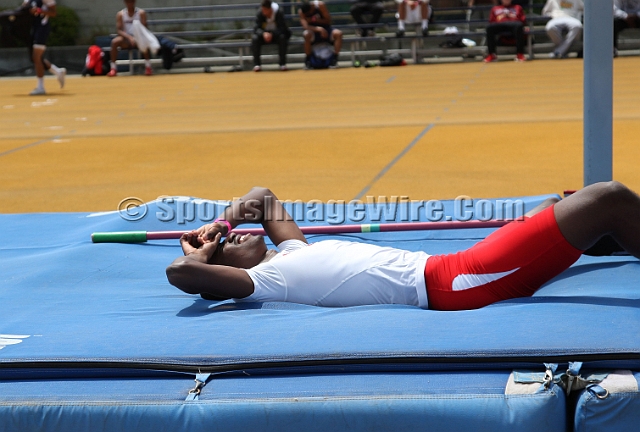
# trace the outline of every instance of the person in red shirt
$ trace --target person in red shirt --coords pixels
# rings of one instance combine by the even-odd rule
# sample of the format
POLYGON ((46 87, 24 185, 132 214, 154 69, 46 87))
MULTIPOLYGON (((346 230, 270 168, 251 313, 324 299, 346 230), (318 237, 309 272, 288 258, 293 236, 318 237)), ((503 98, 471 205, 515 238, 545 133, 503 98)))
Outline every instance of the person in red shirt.
POLYGON ((484 62, 492 62, 497 60, 496 50, 497 38, 506 34, 515 38, 517 55, 516 56, 516 61, 525 61, 524 52, 524 43, 525 39, 524 32, 525 20, 526 20, 524 12, 520 5, 513 5, 511 0, 500 0, 500 4, 495 6, 491 10, 489 20, 489 24, 486 29, 487 37, 488 55, 485 57, 484 62))

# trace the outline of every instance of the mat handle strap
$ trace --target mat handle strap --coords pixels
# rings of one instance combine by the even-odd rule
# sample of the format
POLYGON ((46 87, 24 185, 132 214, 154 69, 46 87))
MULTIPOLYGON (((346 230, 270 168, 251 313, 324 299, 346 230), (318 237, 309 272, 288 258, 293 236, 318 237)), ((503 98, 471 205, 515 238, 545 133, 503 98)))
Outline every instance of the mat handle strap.
POLYGON ((196 375, 195 382, 196 384, 194 388, 190 390, 185 401, 191 401, 198 400, 200 394, 210 377, 212 373, 200 373, 196 375))

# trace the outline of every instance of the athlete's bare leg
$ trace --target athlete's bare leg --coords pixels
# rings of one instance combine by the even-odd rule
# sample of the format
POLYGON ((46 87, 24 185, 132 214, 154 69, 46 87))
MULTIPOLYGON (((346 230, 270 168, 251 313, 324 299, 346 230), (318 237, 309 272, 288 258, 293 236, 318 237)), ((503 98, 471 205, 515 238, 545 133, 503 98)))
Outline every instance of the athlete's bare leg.
POLYGON ((424 2, 420 4, 421 10, 421 18, 425 20, 428 20, 429 18, 428 6, 427 2, 424 2))
POLYGON ((304 51, 306 56, 310 56, 312 51, 312 42, 314 37, 314 33, 309 30, 305 30, 303 33, 304 41, 304 51))
POLYGON ((340 53, 342 45, 343 36, 343 32, 341 30, 337 29, 333 29, 332 32, 332 38, 334 42, 334 49, 336 56, 340 53))
POLYGON ((398 3, 398 11, 399 19, 402 20, 406 20, 406 5, 403 1, 402 3, 398 3))
POLYGON ((608 234, 630 254, 640 259, 640 197, 621 183, 613 181, 587 186, 555 204, 554 209, 554 214, 561 232, 570 244, 581 250, 586 250, 596 243, 600 238, 608 234))
POLYGON ((45 65, 43 61, 43 57, 45 49, 38 47, 34 47, 32 53, 32 59, 37 78, 41 78, 44 77, 45 71, 45 65))
POLYGON ((126 39, 121 36, 116 36, 111 42, 110 59, 112 63, 116 62, 118 54, 118 48, 123 49, 128 49, 132 48, 131 44, 126 39))
POLYGON ((525 214, 525 216, 530 217, 538 213, 552 205, 560 201, 557 197, 551 197, 546 199, 541 203, 535 207, 525 214))

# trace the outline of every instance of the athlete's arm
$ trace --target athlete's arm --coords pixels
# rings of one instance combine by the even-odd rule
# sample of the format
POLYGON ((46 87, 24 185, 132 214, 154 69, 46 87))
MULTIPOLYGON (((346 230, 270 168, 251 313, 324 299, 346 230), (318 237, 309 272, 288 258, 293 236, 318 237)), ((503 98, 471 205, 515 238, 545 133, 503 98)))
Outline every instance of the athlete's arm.
POLYGON ((133 40, 133 37, 124 31, 124 23, 123 18, 122 11, 119 11, 116 15, 116 24, 117 34, 122 37, 126 40, 130 42, 134 41, 133 40))
POLYGON ((320 33, 323 38, 328 37, 327 31, 322 27, 317 24, 322 24, 323 19, 314 21, 313 24, 309 23, 307 19, 303 14, 302 10, 299 10, 299 16, 302 27, 306 30, 316 33, 320 33))
MULTIPOLYGON (((34 7, 30 8, 30 13, 33 15, 43 16, 50 17, 55 17, 57 13, 55 3, 51 4, 48 4, 51 2, 43 2, 43 6, 44 5, 48 8, 44 9, 34 7)), ((27 3, 26 0, 23 4, 27 3)))
POLYGON ((317 20, 317 23, 323 25, 331 25, 331 17, 329 12, 324 2, 320 2, 318 6, 319 11, 320 10, 321 14, 321 18, 317 20))
MULTIPOLYGON (((271 241, 276 245, 286 240, 296 239, 307 243, 306 239, 298 226, 272 191, 267 188, 254 187, 247 194, 231 203, 218 218, 228 221, 232 229, 244 223, 258 223, 262 225, 271 241)), ((213 242, 218 232, 226 236, 228 229, 227 225, 218 221, 200 228, 194 232, 201 243, 213 242)))
POLYGON ((218 245, 221 236, 218 232, 213 241, 199 246, 193 246, 198 243, 193 233, 183 234, 180 241, 185 255, 176 259, 166 270, 166 274, 170 283, 186 293, 193 294, 199 294, 206 293, 217 300, 223 300, 231 298, 244 298, 253 293, 254 289, 252 280, 244 270, 228 266, 207 264, 218 245))
POLYGON ((139 11, 140 15, 140 20, 141 24, 145 27, 147 27, 147 16, 146 11, 142 10, 139 11))
POLYGON ((523 9, 519 6, 520 7, 516 8, 518 12, 517 15, 517 19, 523 23, 524 24, 526 24, 526 16, 523 9))
POLYGON ((305 15, 304 14, 300 8, 299 11, 299 17, 301 25, 305 30, 311 30, 308 22, 305 15))

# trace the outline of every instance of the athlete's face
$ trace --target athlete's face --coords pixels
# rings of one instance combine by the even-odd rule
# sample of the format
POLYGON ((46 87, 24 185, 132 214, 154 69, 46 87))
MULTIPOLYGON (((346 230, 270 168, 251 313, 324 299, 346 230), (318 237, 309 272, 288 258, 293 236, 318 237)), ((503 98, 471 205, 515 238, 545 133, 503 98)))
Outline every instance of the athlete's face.
POLYGON ((211 260, 213 264, 225 265, 240 268, 248 269, 257 265, 264 259, 267 249, 263 236, 258 235, 254 236, 250 234, 240 235, 232 232, 226 238, 218 247, 211 260))

